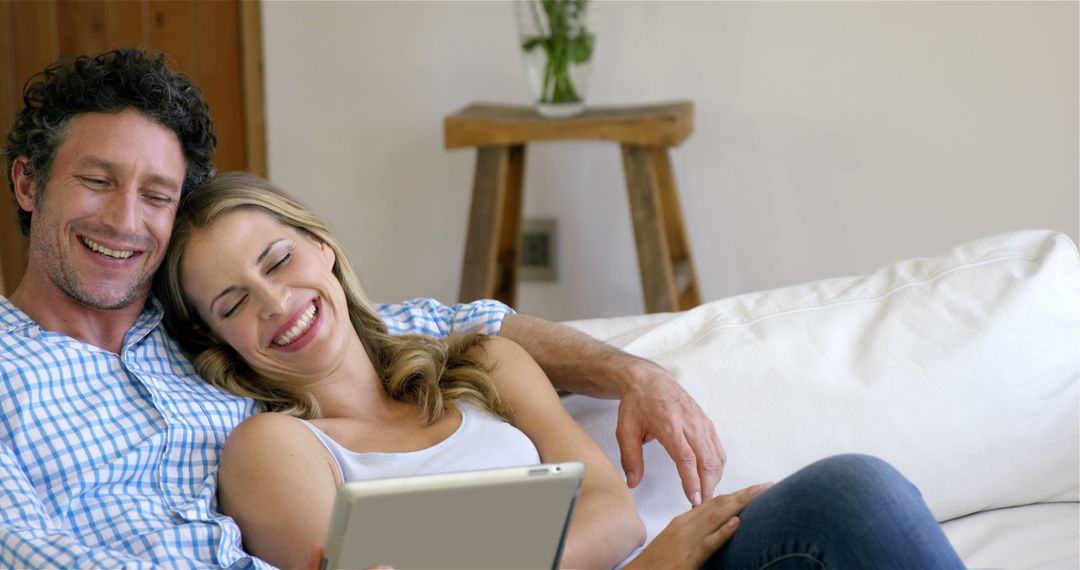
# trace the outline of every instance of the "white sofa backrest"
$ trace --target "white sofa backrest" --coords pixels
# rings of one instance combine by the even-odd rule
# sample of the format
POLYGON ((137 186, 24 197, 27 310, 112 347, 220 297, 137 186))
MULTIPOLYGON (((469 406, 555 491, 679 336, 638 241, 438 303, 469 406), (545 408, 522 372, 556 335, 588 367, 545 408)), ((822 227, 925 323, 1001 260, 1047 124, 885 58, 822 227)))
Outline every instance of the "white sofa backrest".
MULTIPOLYGON (((945 520, 988 509, 1041 502, 1078 501, 1080 429, 1080 266, 1076 246, 1063 234, 1034 230, 1001 235, 965 244, 939 257, 902 261, 865 276, 826 280, 715 301, 683 313, 571 322, 567 324, 663 365, 675 375, 716 424, 729 458, 720 493, 758 482, 779 479, 820 458, 837 453, 870 453, 891 462, 919 487, 938 520, 945 520)), ((687 508, 674 466, 655 442, 646 447, 646 478, 635 495, 652 535, 672 517, 687 508)), ((573 397, 566 404, 618 464, 613 403, 573 397)))

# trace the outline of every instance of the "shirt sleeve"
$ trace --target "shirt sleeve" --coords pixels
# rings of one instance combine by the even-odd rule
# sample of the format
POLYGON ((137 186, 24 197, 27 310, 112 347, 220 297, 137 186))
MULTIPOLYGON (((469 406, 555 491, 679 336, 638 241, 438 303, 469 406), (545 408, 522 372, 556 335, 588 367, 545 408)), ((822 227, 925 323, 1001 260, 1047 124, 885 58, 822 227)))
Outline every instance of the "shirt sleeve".
POLYGON ((5 444, 0 444, 0 567, 7 568, 152 568, 150 563, 127 554, 106 549, 88 548, 66 531, 48 514, 10 448, 5 444))
POLYGON ((446 306, 431 298, 417 298, 397 304, 380 304, 375 306, 392 334, 419 334, 442 338, 450 334, 477 330, 483 334, 497 335, 500 331, 503 320, 507 315, 514 314, 514 310, 499 301, 491 300, 480 300, 469 303, 446 306))

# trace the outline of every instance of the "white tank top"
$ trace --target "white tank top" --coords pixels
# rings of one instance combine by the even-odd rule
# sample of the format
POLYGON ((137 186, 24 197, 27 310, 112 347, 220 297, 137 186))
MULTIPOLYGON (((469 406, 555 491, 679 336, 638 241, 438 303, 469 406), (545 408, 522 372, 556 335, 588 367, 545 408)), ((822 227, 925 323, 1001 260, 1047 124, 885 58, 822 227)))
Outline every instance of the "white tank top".
POLYGON ((461 424, 455 432, 443 441, 425 449, 408 452, 356 452, 346 449, 311 423, 304 421, 333 457, 337 464, 342 482, 390 477, 417 475, 538 464, 541 459, 534 445, 524 433, 496 416, 466 404, 460 404, 461 424))

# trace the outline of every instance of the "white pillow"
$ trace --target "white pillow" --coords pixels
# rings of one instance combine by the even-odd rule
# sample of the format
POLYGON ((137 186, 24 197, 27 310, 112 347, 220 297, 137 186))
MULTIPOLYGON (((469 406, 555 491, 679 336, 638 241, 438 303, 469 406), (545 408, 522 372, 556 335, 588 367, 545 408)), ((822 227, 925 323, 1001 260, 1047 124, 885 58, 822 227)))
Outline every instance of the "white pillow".
MULTIPOLYGON (((1078 416, 1080 398, 1080 263, 1075 245, 1064 235, 1046 231, 1023 231, 963 244, 943 256, 899 262, 865 276, 826 280, 715 301, 682 313, 571 322, 567 324, 655 362, 670 370, 716 424, 729 461, 717 492, 728 492, 753 483, 778 480, 820 458, 839 453, 868 453, 889 461, 918 486, 939 521, 988 509, 1052 501, 1077 501, 1080 476, 1078 416)), ((645 446, 645 479, 634 495, 652 537, 674 516, 688 507, 673 463, 656 441, 645 446)), ((567 407, 619 466, 619 451, 614 439, 616 402, 572 396, 566 399, 567 407)))

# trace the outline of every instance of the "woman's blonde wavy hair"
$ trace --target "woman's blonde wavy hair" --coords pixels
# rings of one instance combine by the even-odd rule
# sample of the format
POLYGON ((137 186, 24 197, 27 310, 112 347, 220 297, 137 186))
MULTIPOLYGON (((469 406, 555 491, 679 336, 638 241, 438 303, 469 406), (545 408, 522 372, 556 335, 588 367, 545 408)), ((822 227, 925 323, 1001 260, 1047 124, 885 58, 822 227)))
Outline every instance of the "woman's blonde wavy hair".
POLYGON ((209 383, 240 396, 251 398, 263 404, 265 409, 308 419, 320 417, 319 403, 311 396, 288 385, 275 383, 256 374, 229 345, 214 335, 192 307, 181 286, 181 269, 184 252, 193 233, 212 224, 223 215, 241 209, 262 210, 282 223, 331 247, 336 259, 332 270, 344 290, 350 319, 388 395, 393 399, 414 404, 422 410, 427 424, 435 422, 458 403, 469 403, 506 418, 508 409, 496 392, 488 371, 469 349, 479 344, 483 336, 474 333, 451 336, 443 339, 414 335, 395 335, 390 333, 367 297, 351 264, 325 221, 282 190, 254 175, 236 172, 220 175, 208 184, 186 196, 180 206, 169 248, 163 263, 155 277, 154 290, 164 309, 164 322, 168 331, 192 360, 199 374, 209 383))

